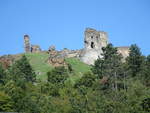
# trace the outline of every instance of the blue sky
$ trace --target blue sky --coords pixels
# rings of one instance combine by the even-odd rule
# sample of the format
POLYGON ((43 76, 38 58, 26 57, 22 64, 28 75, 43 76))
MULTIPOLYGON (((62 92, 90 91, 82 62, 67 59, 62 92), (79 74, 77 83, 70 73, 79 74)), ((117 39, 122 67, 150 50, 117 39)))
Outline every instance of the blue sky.
POLYGON ((78 49, 83 48, 84 31, 86 27, 89 27, 108 32, 109 37, 109 41, 115 45, 113 46, 128 46, 135 43, 141 48, 142 52, 146 55, 150 54, 150 0, 0 0, 0 55, 7 54, 13 54, 20 53, 24 52, 23 46, 23 35, 26 34, 30 36, 32 44, 39 44, 43 50, 47 50, 50 45, 55 45, 58 50, 65 48, 74 49, 78 49))

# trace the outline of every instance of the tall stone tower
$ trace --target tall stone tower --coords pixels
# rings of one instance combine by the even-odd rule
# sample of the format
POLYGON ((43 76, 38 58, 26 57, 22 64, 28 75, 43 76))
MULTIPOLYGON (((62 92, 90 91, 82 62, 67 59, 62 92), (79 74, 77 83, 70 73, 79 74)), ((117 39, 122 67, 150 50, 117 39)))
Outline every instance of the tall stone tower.
POLYGON ((27 53, 31 52, 30 43, 30 39, 28 35, 24 35, 24 44, 25 52, 27 53))
POLYGON ((81 54, 81 61, 82 61, 87 64, 93 65, 95 60, 99 57, 101 57, 102 51, 102 47, 106 47, 108 43, 108 37, 106 32, 100 31, 96 31, 96 30, 91 28, 87 28, 85 31, 84 44, 84 48, 81 54))

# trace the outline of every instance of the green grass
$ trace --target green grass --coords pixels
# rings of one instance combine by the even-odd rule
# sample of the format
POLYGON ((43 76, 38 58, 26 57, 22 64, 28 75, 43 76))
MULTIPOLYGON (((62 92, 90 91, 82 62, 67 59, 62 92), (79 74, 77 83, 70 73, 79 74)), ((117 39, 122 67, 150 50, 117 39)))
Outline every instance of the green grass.
MULTIPOLYGON (((47 62, 49 55, 50 54, 44 53, 27 53, 25 54, 29 61, 31 65, 37 74, 37 79, 43 81, 45 81, 47 78, 47 72, 51 70, 52 69, 54 68, 49 64, 47 62)), ((85 64, 78 59, 74 58, 69 58, 65 59, 66 62, 71 65, 74 71, 74 73, 70 76, 69 81, 70 79, 73 83, 74 82, 80 78, 82 77, 80 76, 84 75, 82 74, 89 71, 91 67, 89 65, 85 64)))
POLYGON ((68 63, 72 66, 73 70, 77 73, 82 73, 86 72, 90 70, 91 66, 88 65, 82 62, 78 59, 74 58, 67 58, 66 61, 68 63))
POLYGON ((74 58, 68 58, 67 57, 66 62, 71 65, 73 70, 74 70, 74 74, 71 76, 70 76, 69 80, 74 83, 74 82, 82 77, 83 73, 90 71, 91 68, 92 67, 82 62, 78 59, 74 58))
POLYGON ((45 74, 53 68, 53 67, 47 63, 47 62, 49 55, 46 53, 27 53, 25 54, 34 70, 35 70, 36 73, 40 73, 38 74, 37 75, 37 79, 41 79, 39 80, 45 81, 47 78, 47 74, 45 74))

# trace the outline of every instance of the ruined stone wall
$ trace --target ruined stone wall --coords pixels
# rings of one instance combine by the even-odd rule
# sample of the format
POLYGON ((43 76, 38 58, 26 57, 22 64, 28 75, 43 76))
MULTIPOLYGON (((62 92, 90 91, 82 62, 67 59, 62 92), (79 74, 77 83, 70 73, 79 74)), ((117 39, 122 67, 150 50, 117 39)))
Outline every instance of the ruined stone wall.
POLYGON ((108 34, 106 32, 100 31, 100 37, 101 41, 100 39, 101 47, 106 47, 108 43, 108 34))
POLYGON ((56 48, 51 46, 48 51, 49 53, 48 63, 51 65, 53 65, 55 67, 62 66, 66 66, 65 57, 61 56, 63 55, 59 53, 60 52, 55 50, 55 49, 56 48))
POLYGON ((49 52, 49 56, 48 63, 56 67, 59 66, 66 66, 67 65, 65 61, 66 58, 70 58, 74 57, 75 58, 79 58, 79 57, 81 50, 75 50, 63 49, 62 51, 58 51, 54 49, 56 48, 53 46, 51 46, 48 51, 49 52))
POLYGON ((78 58, 79 58, 80 54, 81 54, 81 50, 73 50, 65 49, 61 51, 59 51, 59 53, 62 57, 69 58, 73 57, 78 58))
POLYGON ((41 49, 39 45, 32 45, 30 44, 30 40, 29 35, 24 35, 24 48, 26 53, 31 53, 29 52, 34 53, 42 52, 41 51, 41 49))
MULTIPOLYGON (((101 54, 103 53, 102 51, 102 47, 106 47, 108 43, 108 34, 106 32, 102 31, 98 31, 94 29, 90 28, 87 28, 84 33, 84 48, 80 50, 74 50, 64 49, 60 51, 55 50, 55 46, 50 46, 49 50, 47 51, 41 51, 41 49, 39 45, 32 45, 30 48, 30 44, 29 37, 28 35, 24 35, 25 51, 26 52, 36 53, 41 52, 48 53, 50 55, 48 61, 48 63, 54 65, 52 66, 57 66, 66 65, 65 62, 65 58, 72 58, 72 57, 80 59, 83 62, 90 65, 93 65, 96 59, 97 61, 98 57, 102 58, 101 54)), ((118 49, 118 53, 122 54, 123 58, 125 59, 129 54, 129 47, 117 47, 118 49)))
POLYGON ((106 47, 108 42, 108 36, 106 32, 100 31, 96 31, 95 29, 87 28, 85 31, 84 44, 84 48, 81 53, 80 57, 81 61, 82 61, 87 64, 94 64, 94 61, 99 57, 101 57, 102 51, 102 47, 106 47))
POLYGON ((30 43, 30 39, 28 35, 24 35, 24 44, 25 52, 27 53, 31 52, 30 43))
MULTIPOLYGON (((99 57, 101 58, 102 56, 100 55, 104 52, 102 52, 102 47, 106 47, 108 43, 108 34, 106 32, 102 31, 98 31, 94 29, 88 28, 85 31, 84 44, 84 48, 85 49, 81 50, 80 54, 81 52, 80 57, 81 61, 82 61, 87 64, 93 65, 95 61, 99 57)), ((118 51, 118 53, 119 53, 123 56, 123 60, 125 60, 125 59, 129 54, 129 47, 117 47, 118 51)))
POLYGON ((31 48, 31 52, 33 53, 37 53, 41 52, 41 49, 39 45, 32 45, 31 48))

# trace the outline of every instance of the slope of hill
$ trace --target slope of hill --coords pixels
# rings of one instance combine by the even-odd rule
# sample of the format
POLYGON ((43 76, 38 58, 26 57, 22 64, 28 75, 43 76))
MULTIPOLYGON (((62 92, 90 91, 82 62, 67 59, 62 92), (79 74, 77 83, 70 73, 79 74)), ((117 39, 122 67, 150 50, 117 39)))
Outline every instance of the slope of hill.
POLYGON ((77 80, 82 77, 83 73, 90 71, 91 66, 88 65, 82 62, 78 59, 74 58, 67 58, 66 61, 69 65, 70 64, 75 74, 74 74, 71 76, 70 76, 69 80, 73 81, 71 82, 73 83, 77 80))
MULTIPOLYGON (((44 81, 45 81, 47 77, 46 73, 52 69, 53 69, 53 66, 47 63, 47 60, 49 56, 47 53, 27 53, 25 54, 29 61, 31 65, 35 71, 37 75, 37 79, 44 81)), ((68 58, 64 60, 73 67, 71 68, 73 69, 75 74, 79 76, 74 76, 72 75, 69 79, 73 81, 81 77, 83 73, 88 71, 90 70, 90 66, 86 64, 85 64, 79 60, 75 58, 68 58)))
POLYGON ((27 53, 25 54, 29 61, 31 65, 35 71, 37 75, 37 79, 39 79, 43 81, 44 80, 46 80, 47 76, 46 77, 46 73, 52 69, 53 67, 51 65, 47 64, 47 60, 49 56, 48 54, 44 53, 27 53))

